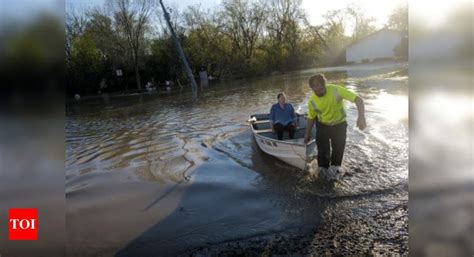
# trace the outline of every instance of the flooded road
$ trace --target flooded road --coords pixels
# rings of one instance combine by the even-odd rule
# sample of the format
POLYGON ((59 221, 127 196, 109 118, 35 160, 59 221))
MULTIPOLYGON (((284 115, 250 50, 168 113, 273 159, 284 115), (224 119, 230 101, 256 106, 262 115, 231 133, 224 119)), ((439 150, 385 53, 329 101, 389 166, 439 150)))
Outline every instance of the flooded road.
POLYGON ((406 63, 385 63, 309 70, 264 78, 212 84, 209 88, 199 91, 196 100, 187 90, 166 96, 142 95, 101 98, 69 104, 66 109, 66 210, 67 252, 69 256, 142 256, 151 254, 170 255, 214 255, 248 253, 284 253, 318 254, 385 253, 392 252, 407 253, 408 249, 408 67, 406 63), (254 141, 246 120, 250 114, 268 112, 278 93, 283 91, 298 112, 305 113, 310 92, 307 81, 310 76, 323 71, 330 83, 342 84, 358 93, 365 101, 368 128, 362 132, 355 127, 357 112, 355 105, 347 102, 348 135, 343 164, 348 173, 343 179, 335 183, 312 179, 305 173, 261 152, 254 141))

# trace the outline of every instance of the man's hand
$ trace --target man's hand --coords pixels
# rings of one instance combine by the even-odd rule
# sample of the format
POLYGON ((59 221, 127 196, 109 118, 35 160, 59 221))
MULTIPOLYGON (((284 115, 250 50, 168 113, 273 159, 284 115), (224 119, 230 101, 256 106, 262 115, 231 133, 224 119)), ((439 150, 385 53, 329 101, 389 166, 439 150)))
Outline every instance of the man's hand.
POLYGON ((358 111, 357 127, 361 130, 365 129, 366 127, 365 110, 365 106, 363 101, 362 98, 358 97, 357 97, 355 101, 358 111))
POLYGON ((366 121, 365 116, 359 116, 357 120, 357 126, 360 130, 364 130, 366 127, 366 121))
POLYGON ((311 131, 315 121, 314 119, 307 119, 306 130, 305 128, 304 143, 306 144, 310 141, 310 137, 311 131))
POLYGON ((310 140, 310 135, 309 134, 305 134, 304 139, 304 143, 307 144, 310 140))

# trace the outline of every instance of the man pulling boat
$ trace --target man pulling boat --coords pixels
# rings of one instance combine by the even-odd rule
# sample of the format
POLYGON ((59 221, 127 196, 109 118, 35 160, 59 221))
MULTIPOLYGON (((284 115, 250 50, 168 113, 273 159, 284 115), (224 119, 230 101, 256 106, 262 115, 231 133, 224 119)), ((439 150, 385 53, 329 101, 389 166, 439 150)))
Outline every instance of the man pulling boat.
POLYGON ((363 99, 352 91, 340 86, 326 83, 326 78, 321 74, 312 76, 309 80, 309 86, 313 91, 308 102, 308 109, 307 122, 304 139, 305 143, 309 142, 311 137, 311 129, 316 122, 316 142, 318 153, 317 159, 319 168, 329 169, 333 173, 339 174, 345 148, 347 127, 346 114, 344 107, 343 100, 347 100, 356 104, 358 112, 357 127, 362 130, 366 128, 365 109, 363 99))

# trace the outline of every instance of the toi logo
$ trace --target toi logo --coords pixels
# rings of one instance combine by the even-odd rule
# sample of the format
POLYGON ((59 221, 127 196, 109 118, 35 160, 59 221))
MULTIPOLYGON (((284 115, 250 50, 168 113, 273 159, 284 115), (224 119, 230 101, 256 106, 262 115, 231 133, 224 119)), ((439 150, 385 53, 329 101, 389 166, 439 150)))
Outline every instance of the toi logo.
POLYGON ((9 209, 8 215, 9 217, 9 240, 37 240, 37 230, 38 226, 37 217, 37 209, 33 208, 16 208, 14 209, 9 209))

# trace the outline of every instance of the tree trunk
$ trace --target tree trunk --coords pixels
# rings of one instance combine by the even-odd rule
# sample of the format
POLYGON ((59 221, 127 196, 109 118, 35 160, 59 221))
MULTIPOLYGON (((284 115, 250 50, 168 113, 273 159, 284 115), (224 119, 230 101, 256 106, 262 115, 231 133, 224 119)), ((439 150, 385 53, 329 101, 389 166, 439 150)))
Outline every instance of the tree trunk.
POLYGON ((141 84, 140 77, 138 64, 135 64, 135 71, 136 77, 137 87, 137 91, 140 92, 142 91, 141 86, 141 84))

